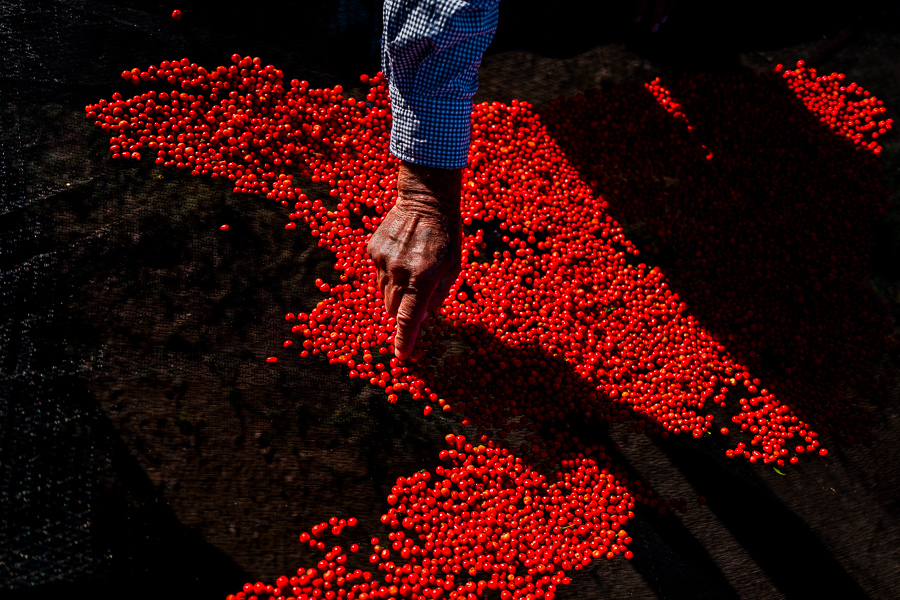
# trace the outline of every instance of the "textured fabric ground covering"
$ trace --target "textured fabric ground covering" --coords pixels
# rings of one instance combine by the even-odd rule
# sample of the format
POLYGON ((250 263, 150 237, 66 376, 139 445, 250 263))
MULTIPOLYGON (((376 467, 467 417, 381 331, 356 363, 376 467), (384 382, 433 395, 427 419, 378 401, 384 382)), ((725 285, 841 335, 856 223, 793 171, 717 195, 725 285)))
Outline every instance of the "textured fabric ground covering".
MULTIPOLYGON (((805 453, 825 454, 818 431, 866 441, 872 419, 862 398, 877 403, 887 375, 873 376, 873 358, 885 354, 884 320, 859 278, 869 254, 866 232, 886 210, 886 190, 878 184, 877 139, 892 127, 879 100, 837 75, 822 78, 807 69, 727 78, 689 77, 665 87, 659 82, 551 103, 543 120, 525 103, 477 105, 473 112, 473 140, 464 180, 463 212, 466 229, 463 272, 440 314, 425 324, 417 350, 406 365, 390 358, 393 322, 384 312, 364 245, 395 198, 395 161, 387 151, 390 111, 383 77, 361 78, 371 88, 364 100, 343 97, 341 88, 316 90, 259 61, 234 55, 232 66, 208 70, 185 59, 121 73, 126 82, 174 85, 127 99, 119 95, 86 108, 89 118, 111 134, 112 158, 139 159, 149 150, 158 164, 234 181, 234 192, 258 194, 290 208, 287 230, 308 228, 335 257, 339 277, 315 282, 325 297, 312 311, 286 315, 304 355, 321 353, 386 393, 388 403, 425 401, 425 416, 436 408, 460 416, 482 445, 449 435, 451 469, 440 468, 429 493, 430 472, 399 478, 383 520, 400 561, 373 539, 383 584, 366 571, 346 571, 343 550, 335 547, 315 569, 272 586, 246 585, 243 594, 292 594, 358 597, 473 597, 498 589, 501 597, 552 597, 570 569, 580 570, 594 559, 625 554, 635 501, 667 510, 639 480, 632 483, 591 434, 603 423, 626 422, 628 430, 662 435, 730 435, 710 410, 717 406, 739 429, 737 445, 726 454, 783 467, 805 453), (801 220, 809 230, 808 261, 796 266, 782 250, 798 239, 789 225, 801 220), (808 152, 828 153, 827 171, 810 173, 801 157, 808 152), (847 303, 829 303, 824 313, 814 299, 821 292, 847 303), (744 247, 765 258, 751 266, 740 260, 744 247), (831 211, 810 211, 809 198, 825 198, 831 211), (675 291, 690 278, 690 308, 675 291), (315 184, 326 185, 330 197, 314 198, 315 184), (641 225, 627 236, 617 219, 641 225), (846 344, 825 346, 824 339, 850 336, 846 344), (834 254, 851 257, 836 271, 834 254)), ((305 535, 311 547, 325 550, 323 531, 348 523, 337 516, 305 535)))

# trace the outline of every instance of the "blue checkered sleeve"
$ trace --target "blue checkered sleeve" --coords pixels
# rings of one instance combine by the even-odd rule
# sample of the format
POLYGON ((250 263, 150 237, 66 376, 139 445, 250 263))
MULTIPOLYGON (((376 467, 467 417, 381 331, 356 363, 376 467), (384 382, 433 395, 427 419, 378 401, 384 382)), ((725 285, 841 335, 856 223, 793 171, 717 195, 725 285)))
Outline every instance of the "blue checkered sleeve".
POLYGON ((466 165, 470 138, 472 98, 478 87, 478 71, 483 53, 493 37, 497 25, 499 0, 387 0, 384 5, 384 25, 382 41, 382 57, 383 71, 388 78, 393 117, 390 150, 399 159, 422 165, 450 169, 462 168, 466 165))

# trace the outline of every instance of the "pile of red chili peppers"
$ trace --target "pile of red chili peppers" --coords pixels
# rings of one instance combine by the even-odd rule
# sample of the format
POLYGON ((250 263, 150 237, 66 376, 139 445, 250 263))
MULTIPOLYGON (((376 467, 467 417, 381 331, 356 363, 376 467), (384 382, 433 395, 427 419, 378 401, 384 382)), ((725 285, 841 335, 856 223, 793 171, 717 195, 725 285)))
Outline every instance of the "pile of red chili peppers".
POLYGON ((326 296, 312 311, 286 314, 302 355, 319 354, 385 391, 388 402, 422 402, 425 416, 435 409, 455 414, 478 431, 472 441, 450 433, 441 468, 398 478, 381 521, 391 530, 386 541, 372 539, 371 572, 343 566, 360 545, 329 547, 325 539, 355 525, 355 519, 333 518, 300 538, 326 554, 319 564, 271 584, 248 584, 231 598, 475 598, 496 589, 502 598, 550 598, 567 577, 599 557, 631 556, 626 528, 637 503, 670 507, 611 463, 604 447, 572 433, 602 422, 624 422, 630 432, 701 437, 715 428, 709 407, 732 408, 731 422, 744 435, 727 454, 780 467, 806 453, 825 454, 818 431, 864 440, 871 415, 841 385, 877 395, 878 379, 866 376, 873 360, 886 346, 877 301, 857 285, 871 246, 864 230, 841 226, 841 222, 869 225, 886 211, 886 192, 871 174, 880 137, 892 127, 880 100, 840 75, 819 76, 799 62, 797 69, 726 77, 693 76, 552 102, 542 118, 525 102, 479 104, 473 109, 469 167, 464 170, 462 209, 466 228, 462 273, 439 314, 425 321, 414 356, 402 363, 392 356, 393 321, 385 313, 365 244, 396 199, 396 161, 387 150, 392 115, 384 76, 362 77, 369 90, 364 98, 347 98, 340 87, 316 90, 255 58, 234 56, 231 65, 209 70, 183 59, 121 73, 123 80, 156 89, 125 98, 120 94, 86 107, 87 117, 109 134, 113 159, 155 158, 157 164, 232 182, 237 193, 257 194, 288 208, 286 229, 308 232, 336 256, 334 279, 315 283, 326 296), (821 221, 817 206, 828 208, 828 221, 791 249, 782 242, 797 236, 797 220, 821 221), (830 156, 831 172, 806 173, 803 157, 812 152, 830 156), (298 185, 303 179, 328 186, 331 197, 313 198, 298 185), (863 315, 840 314, 840 294, 850 294, 863 315), (766 289, 774 271, 797 286, 766 289), (621 225, 639 223, 640 248, 621 225), (810 368, 829 372, 818 379, 797 376, 810 368), (839 335, 852 341, 840 347, 828 342, 839 335))

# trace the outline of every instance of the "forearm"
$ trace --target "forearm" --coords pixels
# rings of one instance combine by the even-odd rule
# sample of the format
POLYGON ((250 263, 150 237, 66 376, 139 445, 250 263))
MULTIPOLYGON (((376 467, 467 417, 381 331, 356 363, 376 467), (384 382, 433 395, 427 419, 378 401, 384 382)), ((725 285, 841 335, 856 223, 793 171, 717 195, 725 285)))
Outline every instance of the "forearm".
POLYGON ((462 239, 460 209, 462 169, 467 164, 471 125, 471 100, 477 88, 477 73, 481 57, 496 29, 498 0, 457 0, 407 1, 387 0, 384 7, 383 68, 389 80, 393 118, 390 151, 402 161, 398 174, 398 199, 369 241, 368 251, 374 262, 387 313, 396 317, 395 354, 403 360, 412 352, 422 321, 442 304, 460 271, 462 239))
POLYGON ((441 213, 447 215, 459 215, 460 205, 462 173, 462 169, 447 169, 412 163, 407 161, 402 161, 398 174, 398 191, 404 200, 416 204, 428 204, 441 213))

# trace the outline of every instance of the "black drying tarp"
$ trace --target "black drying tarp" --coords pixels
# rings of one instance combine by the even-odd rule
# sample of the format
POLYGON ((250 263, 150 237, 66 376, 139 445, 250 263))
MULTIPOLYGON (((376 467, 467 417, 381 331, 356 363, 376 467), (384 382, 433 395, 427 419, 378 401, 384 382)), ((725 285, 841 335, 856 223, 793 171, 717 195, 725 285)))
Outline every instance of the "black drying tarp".
MULTIPOLYGON (((435 465, 449 422, 441 416, 423 420, 419 406, 392 405, 324 360, 287 355, 273 369, 263 359, 282 346, 284 312, 309 310, 321 297, 311 282, 332 272, 328 256, 307 237, 285 233, 282 214, 257 198, 233 194, 227 185, 151 165, 112 162, 103 133, 85 120, 83 105, 131 89, 119 80, 120 71, 184 57, 209 67, 227 63, 232 53, 256 56, 317 87, 342 83, 351 95, 359 74, 377 71, 380 4, 363 0, 326 3, 259 3, 227 9, 214 2, 160 3, 8 0, 0 8, 2 194, 0 208, 0 589, 28 597, 82 591, 102 596, 117 594, 222 597, 244 583, 291 573, 312 559, 298 549, 295 535, 333 514, 358 516, 361 531, 374 531, 393 478, 435 465), (179 23, 169 16, 176 7, 185 15, 179 23)), ((860 580, 886 592, 897 572, 897 464, 882 450, 868 456, 859 448, 791 472, 793 486, 771 487, 775 474, 722 458, 722 447, 704 451, 678 440, 644 449, 657 483, 670 476, 673 496, 701 493, 720 501, 720 510, 690 523, 641 513, 630 527, 636 560, 597 564, 559 591, 560 597, 799 597, 825 592, 845 598, 865 596, 860 580), (769 559, 767 543, 786 546, 796 562, 769 559), (833 512, 818 510, 835 488, 844 495, 833 512), (853 503, 854 486, 869 486, 866 499, 853 503), (864 512, 842 524, 842 509, 864 512)), ((830 4, 770 18, 776 6, 758 6, 737 25, 716 6, 691 5, 654 40, 627 24, 626 10, 512 1, 501 6, 501 26, 482 73, 481 100, 509 100, 514 94, 539 106, 558 93, 572 94, 597 82, 574 57, 606 43, 612 81, 645 81, 662 71, 736 69, 739 50, 819 43, 822 33, 833 37, 850 25, 871 28, 895 47, 897 33, 870 16, 885 7, 830 4), (504 67, 504 50, 530 52, 532 72, 504 67)), ((879 81, 863 82, 879 93, 879 81)))

